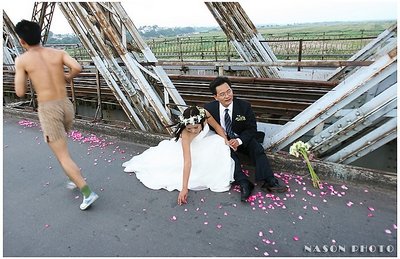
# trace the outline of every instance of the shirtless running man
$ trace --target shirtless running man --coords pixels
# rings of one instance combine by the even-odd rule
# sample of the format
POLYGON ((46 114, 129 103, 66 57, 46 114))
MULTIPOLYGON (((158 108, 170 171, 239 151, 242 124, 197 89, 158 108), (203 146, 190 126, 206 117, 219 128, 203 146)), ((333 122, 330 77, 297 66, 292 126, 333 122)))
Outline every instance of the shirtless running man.
POLYGON ((40 42, 41 36, 41 28, 37 23, 25 20, 16 24, 15 30, 19 38, 21 44, 27 51, 15 59, 15 91, 17 96, 21 97, 25 96, 27 89, 26 83, 29 78, 37 94, 38 108, 38 115, 45 140, 57 158, 69 179, 79 188, 83 195, 83 201, 80 207, 81 211, 87 208, 99 197, 96 193, 92 192, 82 176, 79 168, 70 156, 67 145, 66 133, 71 129, 74 117, 74 109, 72 104, 67 95, 66 84, 81 72, 82 68, 79 63, 64 51, 41 46, 40 42), (64 73, 64 66, 69 67, 69 73, 64 73))

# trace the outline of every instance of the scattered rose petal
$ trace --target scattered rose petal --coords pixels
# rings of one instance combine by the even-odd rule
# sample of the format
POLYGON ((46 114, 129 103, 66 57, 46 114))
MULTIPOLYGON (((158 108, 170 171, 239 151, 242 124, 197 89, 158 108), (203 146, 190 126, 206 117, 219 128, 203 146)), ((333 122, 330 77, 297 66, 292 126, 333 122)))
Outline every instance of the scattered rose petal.
POLYGON ((217 224, 216 226, 219 230, 220 228, 221 230, 222 226, 221 224, 217 224))
POLYGON ((172 216, 170 220, 172 221, 176 221, 177 220, 176 216, 172 216))
POLYGON ((335 245, 336 241, 337 240, 332 239, 332 243, 334 243, 335 245))
POLYGON ((393 233, 388 229, 387 230, 386 228, 385 233, 389 234, 393 233))
POLYGON ((269 233, 271 233, 272 235, 273 231, 272 229, 271 229, 269 229, 269 233))
POLYGON ((260 231, 259 234, 260 238, 261 237, 263 236, 263 232, 260 231))
POLYGON ((312 206, 312 208, 314 211, 318 211, 318 207, 314 206, 312 206))
POLYGON ((393 228, 396 229, 397 229, 397 225, 395 224, 393 224, 393 228))
POLYGON ((299 239, 299 237, 298 236, 294 236, 293 239, 294 241, 298 241, 299 239))
POLYGON ((368 207, 368 208, 370 211, 374 211, 376 210, 372 207, 368 207))
POLYGON ((304 218, 301 216, 297 217, 301 220, 304 218))
POLYGON ((49 224, 45 224, 45 228, 49 228, 51 226, 49 224))
POLYGON ((374 217, 374 216, 371 212, 370 214, 369 212, 368 217, 374 217))
POLYGON ((208 222, 204 222, 204 225, 208 225, 208 222))

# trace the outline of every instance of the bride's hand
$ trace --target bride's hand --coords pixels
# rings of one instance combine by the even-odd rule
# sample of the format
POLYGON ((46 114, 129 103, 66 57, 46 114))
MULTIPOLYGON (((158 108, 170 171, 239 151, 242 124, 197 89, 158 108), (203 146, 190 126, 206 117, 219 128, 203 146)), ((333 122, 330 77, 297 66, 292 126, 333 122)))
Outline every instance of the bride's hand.
POLYGON ((186 204, 187 202, 188 190, 189 189, 185 188, 181 190, 178 196, 178 205, 186 204))

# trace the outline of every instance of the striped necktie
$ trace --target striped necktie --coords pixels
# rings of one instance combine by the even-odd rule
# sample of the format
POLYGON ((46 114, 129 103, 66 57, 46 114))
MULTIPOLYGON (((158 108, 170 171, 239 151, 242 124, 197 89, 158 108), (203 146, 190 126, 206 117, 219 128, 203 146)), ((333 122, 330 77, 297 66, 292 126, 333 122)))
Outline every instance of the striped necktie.
POLYGON ((225 122, 225 126, 226 132, 228 136, 228 138, 231 138, 229 139, 235 138, 235 134, 234 133, 232 130, 232 123, 231 119, 229 115, 229 109, 225 109, 225 114, 224 118, 225 122))

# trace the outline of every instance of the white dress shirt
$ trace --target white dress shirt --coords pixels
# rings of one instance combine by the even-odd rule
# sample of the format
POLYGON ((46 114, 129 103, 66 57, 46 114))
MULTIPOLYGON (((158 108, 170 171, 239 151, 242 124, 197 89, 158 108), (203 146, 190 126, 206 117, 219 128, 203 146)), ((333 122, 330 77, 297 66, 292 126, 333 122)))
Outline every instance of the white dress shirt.
MULTIPOLYGON (((231 119, 231 120, 233 124, 232 114, 233 116, 233 101, 228 107, 224 107, 221 103, 219 104, 220 122, 221 126, 225 131, 226 133, 225 120, 225 110, 228 109, 229 109, 228 113, 231 119)), ((235 138, 238 140, 240 146, 243 143, 241 139, 239 138, 235 138)), ((235 136, 239 136, 235 133, 234 131, 235 136)))

